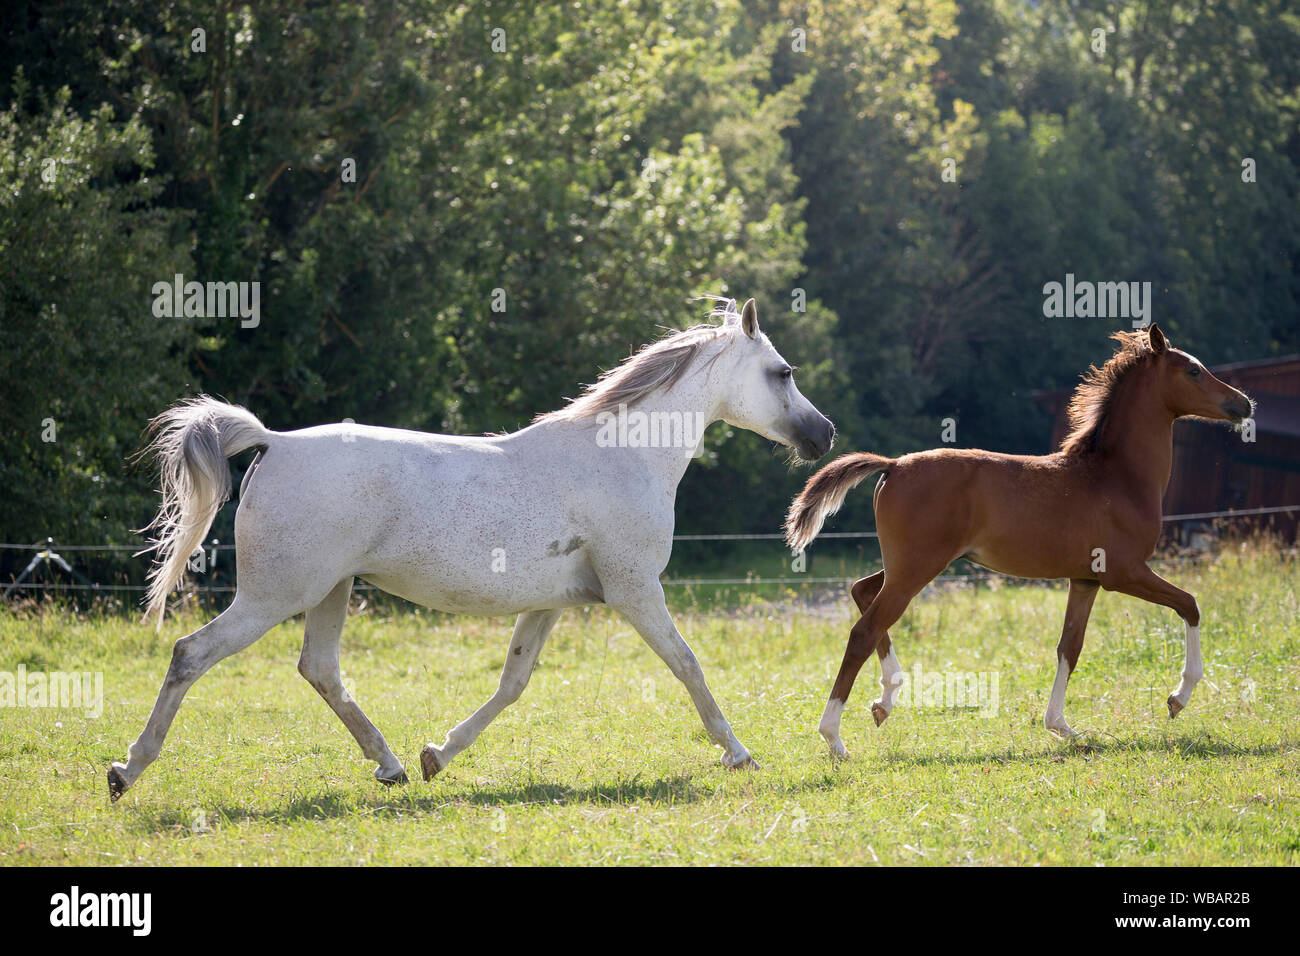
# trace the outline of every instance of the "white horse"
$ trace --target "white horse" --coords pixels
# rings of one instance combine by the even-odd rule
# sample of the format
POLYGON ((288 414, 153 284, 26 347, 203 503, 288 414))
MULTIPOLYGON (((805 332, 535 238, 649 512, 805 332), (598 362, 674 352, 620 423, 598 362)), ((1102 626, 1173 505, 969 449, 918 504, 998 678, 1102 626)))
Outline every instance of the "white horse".
POLYGON ((676 488, 709 423, 721 420, 790 447, 805 461, 821 457, 831 446, 835 428, 797 390, 790 367, 760 331, 752 298, 739 313, 733 300, 712 312, 723 324, 702 324, 649 344, 587 388, 582 396, 514 434, 462 438, 344 423, 275 433, 245 409, 202 397, 172 407, 152 421, 153 439, 147 449, 160 463, 163 505, 156 521, 158 562, 151 573, 148 613, 164 614, 167 598, 232 487, 226 458, 255 447, 260 451, 243 484, 236 519, 238 592, 223 614, 177 642, 156 703, 125 764, 114 762, 108 773, 110 796, 118 799, 157 756, 186 691, 217 662, 251 645, 275 625, 299 613, 307 613, 299 670, 346 725, 386 786, 407 781, 405 768, 341 682, 339 648, 354 576, 420 605, 464 615, 518 614, 497 691, 438 746, 424 745, 419 758, 426 781, 450 763, 524 688, 561 609, 602 602, 618 610, 686 686, 712 741, 723 748, 727 768, 755 764, 714 701, 695 656, 669 616, 659 578, 671 554, 676 488))

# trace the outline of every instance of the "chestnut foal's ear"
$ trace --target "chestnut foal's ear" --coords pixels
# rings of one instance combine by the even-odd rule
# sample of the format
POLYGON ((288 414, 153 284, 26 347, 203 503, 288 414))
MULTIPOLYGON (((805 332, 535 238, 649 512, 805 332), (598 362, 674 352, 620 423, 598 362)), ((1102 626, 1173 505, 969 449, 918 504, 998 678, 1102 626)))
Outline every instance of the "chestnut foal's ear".
POLYGON ((1167 341, 1163 333, 1156 324, 1153 323, 1148 330, 1149 334, 1149 343, 1153 351, 1157 356, 1167 351, 1168 345, 1167 341))
POLYGON ((749 298, 742 309, 741 320, 742 328, 746 335, 751 338, 755 337, 758 331, 758 324, 755 299, 749 298))

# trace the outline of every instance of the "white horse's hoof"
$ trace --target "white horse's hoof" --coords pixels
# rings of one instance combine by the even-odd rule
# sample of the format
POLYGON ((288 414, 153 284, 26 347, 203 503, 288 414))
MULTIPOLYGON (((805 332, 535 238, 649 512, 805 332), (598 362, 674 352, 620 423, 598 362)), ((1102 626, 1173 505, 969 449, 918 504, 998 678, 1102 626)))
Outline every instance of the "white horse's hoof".
POLYGON ((130 786, 125 775, 126 766, 114 761, 111 765, 107 775, 109 794, 111 802, 116 802, 130 786))
POLYGON ((1171 694, 1167 700, 1167 705, 1170 719, 1174 719, 1184 707, 1185 705, 1177 699, 1177 697, 1171 694))
POLYGON ((1074 740, 1082 736, 1062 720, 1059 724, 1047 724, 1046 729, 1054 735, 1063 740, 1074 740))
POLYGON ((730 770, 749 769, 755 770, 761 769, 761 765, 746 751, 740 754, 735 756, 728 754, 724 754, 722 761, 723 766, 730 770))
POLYGON ((399 765, 396 771, 386 772, 383 767, 377 767, 374 772, 375 779, 386 787, 391 787, 395 785, 406 785, 409 781, 408 776, 403 767, 399 765))
POLYGON ((423 778, 426 782, 432 779, 445 765, 440 751, 431 744, 426 744, 421 751, 420 756, 423 778))

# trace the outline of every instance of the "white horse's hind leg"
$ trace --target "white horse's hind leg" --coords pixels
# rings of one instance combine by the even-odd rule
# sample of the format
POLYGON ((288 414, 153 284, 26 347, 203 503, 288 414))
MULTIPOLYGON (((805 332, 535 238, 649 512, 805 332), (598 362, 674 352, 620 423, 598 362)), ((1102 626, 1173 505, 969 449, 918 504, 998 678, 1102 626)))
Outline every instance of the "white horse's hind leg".
POLYGON ((114 762, 107 773, 111 800, 117 800, 158 756, 164 739, 188 690, 204 673, 221 660, 250 646, 271 628, 291 615, 255 606, 237 594, 230 607, 200 629, 176 642, 168 671, 146 726, 136 741, 130 746, 126 764, 114 762))
POLYGON ((346 621, 348 604, 353 582, 350 576, 338 584, 321 603, 307 612, 304 642, 298 665, 299 672, 317 691, 353 735, 366 757, 379 764, 374 774, 377 780, 386 785, 407 782, 407 776, 401 763, 393 753, 383 736, 346 690, 342 682, 339 653, 341 634, 346 621))
POLYGON ((651 648, 668 666, 674 675, 686 686, 708 733, 714 743, 724 748, 723 763, 727 768, 758 767, 758 763, 738 740, 709 690, 697 658, 676 627, 667 608, 661 588, 656 580, 653 588, 635 601, 608 602, 627 619, 651 648))
POLYGON ((455 756, 468 747, 501 711, 518 699, 528 682, 541 650, 560 615, 560 609, 520 613, 514 628, 497 690, 487 702, 449 732, 441 749, 429 743, 422 748, 420 757, 424 779, 428 780, 445 767, 455 756))

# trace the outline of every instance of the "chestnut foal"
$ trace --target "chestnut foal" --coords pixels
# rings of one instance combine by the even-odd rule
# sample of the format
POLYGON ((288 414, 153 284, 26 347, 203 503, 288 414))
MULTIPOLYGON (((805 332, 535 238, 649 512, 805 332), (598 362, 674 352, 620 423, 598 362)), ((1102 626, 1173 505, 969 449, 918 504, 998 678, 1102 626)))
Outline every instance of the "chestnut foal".
POLYGON ((1166 701, 1171 719, 1186 706, 1202 671, 1199 635, 1200 612, 1195 598, 1159 577, 1144 563, 1153 554, 1161 528, 1161 502, 1170 477, 1173 421, 1185 415, 1241 423, 1254 411, 1249 397, 1214 377, 1195 357, 1171 347, 1157 325, 1146 331, 1114 333, 1120 348, 1101 369, 1092 367, 1076 390, 1069 408, 1071 430, 1058 453, 1039 457, 1009 455, 971 449, 930 450, 893 459, 864 452, 841 456, 814 474, 792 504, 785 525, 788 544, 799 553, 817 536, 825 518, 839 509, 849 490, 871 475, 881 473, 873 498, 884 570, 857 581, 850 591, 862 615, 851 631, 844 657, 819 726, 834 756, 848 755, 838 732, 843 709, 860 668, 874 650, 881 658, 883 695, 871 707, 877 726, 890 715, 903 675, 887 633, 919 591, 958 557, 1003 573, 1023 577, 1071 580, 1055 679, 1045 717, 1046 728, 1061 737, 1077 736, 1063 717, 1066 686, 1082 648, 1087 621, 1099 586, 1173 608, 1186 623, 1185 661, 1179 685, 1166 701))

